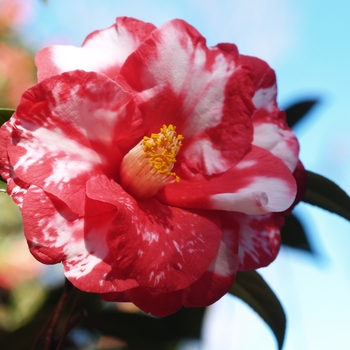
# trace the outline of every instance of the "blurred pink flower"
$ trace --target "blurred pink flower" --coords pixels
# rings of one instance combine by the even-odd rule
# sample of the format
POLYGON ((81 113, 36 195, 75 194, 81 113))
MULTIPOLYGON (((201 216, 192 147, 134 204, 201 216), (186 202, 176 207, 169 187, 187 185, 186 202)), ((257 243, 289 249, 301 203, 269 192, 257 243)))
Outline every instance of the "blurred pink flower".
POLYGON ((12 290, 16 288, 24 282, 38 277, 43 267, 37 260, 35 260, 28 250, 28 246, 25 239, 12 237, 6 241, 5 246, 3 240, 0 252, 0 286, 5 289, 12 290))
POLYGON ((0 107, 13 107, 17 106, 24 91, 35 84, 34 66, 32 60, 32 56, 26 51, 20 48, 11 46, 3 42, 0 42, 0 107))

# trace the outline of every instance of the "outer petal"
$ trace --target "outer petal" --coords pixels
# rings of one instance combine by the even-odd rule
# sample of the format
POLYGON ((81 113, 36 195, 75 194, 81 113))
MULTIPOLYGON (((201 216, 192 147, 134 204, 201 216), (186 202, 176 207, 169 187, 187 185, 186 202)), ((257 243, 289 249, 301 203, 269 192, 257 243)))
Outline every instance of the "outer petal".
POLYGON ((254 104, 257 109, 252 117, 254 128, 254 137, 253 144, 271 151, 271 153, 280 158, 289 168, 293 172, 298 162, 299 145, 296 137, 291 129, 287 125, 284 112, 279 110, 276 100, 277 94, 276 76, 273 70, 269 67, 267 63, 255 57, 242 56, 240 57, 242 64, 247 65, 253 74, 253 79, 255 86, 255 93, 253 99, 254 104))
POLYGON ((93 71, 103 73, 115 80, 125 59, 144 41, 155 28, 152 24, 143 22, 132 18, 121 17, 116 19, 116 23, 112 26, 104 30, 99 30, 92 33, 86 38, 81 48, 70 46, 54 46, 48 47, 40 51, 36 56, 35 61, 38 68, 38 80, 40 81, 51 76, 59 74, 63 72, 81 69, 87 71, 93 71))
POLYGON ((0 128, 0 174, 3 179, 7 181, 7 191, 9 195, 11 195, 16 204, 21 208, 23 203, 23 197, 27 191, 29 185, 18 178, 14 172, 8 158, 7 145, 10 141, 11 135, 11 131, 13 127, 13 123, 15 119, 14 118, 5 124, 0 128))
POLYGON ((10 174, 10 165, 8 160, 7 149, 7 140, 9 139, 11 130, 11 126, 7 123, 5 125, 1 126, 0 131, 0 174, 2 178, 6 180, 9 178, 10 174))
POLYGON ((180 182, 166 186, 159 192, 158 197, 165 203, 176 206, 242 212, 251 215, 256 215, 265 213, 282 211, 290 207, 295 198, 296 192, 296 184, 293 175, 281 160, 271 154, 270 152, 258 147, 253 146, 251 151, 245 156, 237 166, 233 167, 226 172, 218 176, 206 177, 198 175, 191 179, 181 178, 180 182))
POLYGON ((228 292, 234 282, 238 265, 238 233, 239 227, 237 222, 228 213, 222 212, 220 216, 223 228, 222 233, 222 237, 216 258, 212 262, 208 269, 197 281, 184 291, 184 305, 187 307, 196 307, 207 306, 215 302, 228 292))
POLYGON ((253 99, 254 104, 257 109, 265 109, 271 113, 277 106, 277 101, 276 103, 277 92, 276 77, 274 72, 265 61, 262 60, 255 57, 240 55, 240 60, 241 64, 247 66, 252 73, 252 78, 254 85, 255 89, 255 93, 253 99))
POLYGON ((145 288, 138 288, 132 289, 124 293, 110 293, 102 295, 102 299, 110 301, 131 301, 144 311, 158 317, 164 317, 179 310, 183 305, 187 307, 196 307, 207 306, 213 303, 222 297, 233 285, 238 265, 238 224, 228 213, 221 213, 220 215, 223 226, 223 234, 217 254, 207 270, 198 280, 187 288, 175 292, 157 293, 145 288))
POLYGON ((37 185, 67 203, 71 209, 78 213, 82 213, 84 209, 85 191, 85 183, 93 173, 105 173, 111 176, 117 176, 119 164, 122 158, 121 148, 130 147, 142 136, 141 121, 137 116, 131 95, 123 90, 116 84, 105 76, 95 73, 88 73, 81 71, 75 71, 50 78, 30 89, 25 93, 11 123, 13 125, 11 137, 7 144, 8 155, 12 166, 17 177, 26 183, 37 185))
POLYGON ((231 217, 239 223, 239 263, 238 270, 250 270, 255 269, 269 265, 276 257, 280 247, 281 242, 280 233, 280 229, 284 223, 284 219, 282 215, 277 213, 255 216, 250 216, 238 213, 230 213, 231 217))
POLYGON ((118 280, 112 271, 114 263, 105 240, 109 225, 115 216, 115 211, 110 211, 110 207, 94 205, 94 215, 84 218, 80 218, 63 203, 54 197, 49 196, 37 186, 31 186, 24 198, 23 211, 23 220, 26 236, 30 250, 36 259, 46 264, 54 264, 62 261, 63 263, 66 277, 77 287, 82 290, 91 292, 104 293, 112 291, 121 291, 138 286, 134 280, 118 280))
POLYGON ((296 197, 292 205, 282 214, 286 215, 290 215, 294 207, 302 200, 305 195, 307 188, 307 173, 301 161, 299 161, 297 166, 293 173, 294 178, 296 179, 297 187, 297 192, 296 197))
POLYGON ((115 292, 100 294, 101 298, 106 301, 115 302, 131 302, 130 297, 129 299, 128 292, 126 291, 124 292, 115 292))
POLYGON ((23 204, 23 200, 26 193, 30 185, 22 181, 15 175, 12 168, 11 172, 11 176, 7 181, 7 192, 18 206, 21 210, 23 204))
POLYGON ((297 138, 291 129, 287 126, 285 118, 285 112, 281 111, 273 113, 269 113, 265 110, 259 110, 253 114, 254 136, 253 144, 264 148, 268 150, 273 154, 281 159, 293 173, 298 163, 299 145, 297 138))
POLYGON ((206 175, 217 174, 225 171, 237 162, 248 150, 252 140, 252 126, 250 117, 254 109, 251 100, 254 91, 249 72, 240 65, 238 52, 234 45, 223 45, 211 48, 206 47, 205 40, 196 30, 185 22, 180 20, 172 20, 153 32, 151 36, 127 59, 121 70, 121 76, 131 89, 138 92, 139 108, 144 116, 147 133, 157 132, 163 124, 173 124, 177 126, 177 131, 185 136, 185 141, 177 160, 179 164, 187 167, 189 172, 202 173, 206 175))
POLYGON ((179 310, 182 306, 182 297, 183 291, 181 290, 173 292, 163 293, 152 292, 148 289, 144 288, 137 288, 129 290, 127 293, 130 299, 133 303, 143 311, 158 317, 164 317, 174 313, 179 310))
POLYGON ((142 286, 157 292, 173 291, 185 288, 199 278, 208 267, 216 254, 221 237, 221 233, 215 213, 202 213, 198 211, 188 211, 163 205, 154 198, 138 202, 124 191, 119 185, 103 176, 99 176, 92 182, 88 183, 88 196, 96 200, 100 198, 116 206, 118 211, 107 236, 107 242, 110 249, 118 263, 119 272, 135 280, 142 286))

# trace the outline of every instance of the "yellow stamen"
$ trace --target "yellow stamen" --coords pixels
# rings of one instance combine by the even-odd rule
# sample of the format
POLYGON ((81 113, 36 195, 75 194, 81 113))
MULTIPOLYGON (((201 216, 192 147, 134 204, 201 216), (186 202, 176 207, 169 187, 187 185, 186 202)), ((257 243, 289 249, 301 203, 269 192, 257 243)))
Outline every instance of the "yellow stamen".
POLYGON ((135 197, 141 199, 149 198, 154 195, 163 187, 168 184, 181 181, 180 179, 172 170, 176 161, 176 157, 182 144, 183 136, 176 133, 176 127, 170 124, 169 126, 163 125, 158 134, 153 134, 149 137, 145 136, 138 144, 125 155, 121 165, 121 184, 125 190, 135 197))

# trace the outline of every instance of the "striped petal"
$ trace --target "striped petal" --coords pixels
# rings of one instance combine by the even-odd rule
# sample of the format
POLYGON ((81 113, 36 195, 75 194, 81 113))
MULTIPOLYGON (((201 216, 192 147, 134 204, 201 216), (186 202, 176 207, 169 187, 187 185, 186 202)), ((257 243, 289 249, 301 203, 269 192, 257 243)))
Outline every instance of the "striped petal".
POLYGON ((279 110, 276 100, 277 96, 277 92, 276 77, 274 71, 269 67, 267 63, 255 57, 241 56, 241 63, 249 67, 252 72, 255 89, 253 100, 256 110, 252 116, 254 131, 254 135, 253 144, 266 149, 279 158, 287 165, 289 169, 293 172, 297 165, 298 161, 299 146, 298 141, 294 133, 287 125, 286 120, 285 113, 279 110))
POLYGON ((193 178, 184 178, 179 174, 181 178, 180 182, 166 186, 157 196, 160 200, 174 206, 242 212, 251 215, 258 215, 271 212, 280 212, 285 210, 290 207, 294 200, 296 195, 296 184, 293 175, 282 161, 264 149, 253 146, 252 151, 246 154, 238 164, 219 176, 205 177, 198 175, 193 178))
MULTIPOLYGON (((10 165, 8 160, 7 147, 7 142, 10 136, 11 130, 10 122, 7 123, 1 126, 0 131, 0 174, 3 179, 7 180, 10 176, 10 165)), ((11 124, 13 120, 12 118, 11 122, 11 124)))
POLYGON ((221 233, 215 213, 202 213, 198 211, 188 211, 163 205, 154 198, 138 202, 124 191, 119 185, 103 176, 99 176, 95 180, 88 183, 87 194, 90 198, 107 202, 116 206, 118 211, 107 236, 107 243, 109 248, 118 264, 119 272, 137 281, 139 285, 160 292, 173 291, 185 288, 197 280, 209 266, 211 262, 215 257, 220 241, 221 233))
POLYGON ((293 172, 298 164, 299 144, 295 135, 291 129, 287 125, 285 119, 285 113, 282 111, 274 113, 269 113, 265 110, 259 110, 253 115, 254 135, 253 144, 268 150, 274 155, 282 160, 287 165, 291 172, 293 172))
POLYGON ((184 291, 184 305, 187 307, 200 307, 209 305, 215 302, 228 292, 234 282, 238 265, 238 231, 239 227, 236 221, 231 217, 229 213, 221 212, 220 217, 222 224, 222 237, 217 254, 208 269, 197 281, 184 291))
POLYGON ((255 216, 250 216, 239 213, 230 213, 230 215, 239 225, 239 263, 238 270, 252 270, 269 265, 276 257, 281 244, 280 229, 284 223, 284 219, 282 215, 277 213, 255 216))
POLYGON ((177 126, 177 131, 186 137, 177 162, 187 168, 190 173, 216 174, 224 172, 237 162, 248 150, 252 141, 253 131, 250 117, 254 108, 250 100, 254 93, 249 71, 240 65, 238 52, 234 45, 208 48, 203 37, 192 27, 182 20, 172 20, 153 32, 126 61, 121 70, 121 76, 131 89, 137 92, 138 105, 144 117, 147 134, 158 131, 163 124, 173 124, 177 126))
POLYGON ((7 145, 8 155, 15 174, 23 182, 39 186, 68 204, 71 209, 78 213, 84 213, 85 183, 94 173, 105 173, 114 178, 118 175, 118 168, 122 158, 122 150, 129 147, 139 140, 140 136, 141 119, 138 119, 134 104, 131 95, 123 90, 116 84, 105 76, 100 74, 75 71, 50 78, 30 89, 24 95, 12 121, 11 141, 7 145))
POLYGON ((79 70, 91 71, 103 73, 115 80, 125 59, 144 41, 155 28, 152 24, 143 22, 132 18, 122 17, 118 17, 114 25, 106 29, 94 31, 85 40, 81 48, 72 46, 62 45, 53 46, 45 48, 36 55, 35 61, 38 68, 38 80, 41 81, 46 78, 68 71, 79 70))
POLYGON ((141 287, 130 290, 124 293, 111 293, 102 295, 103 299, 109 301, 131 301, 145 312, 149 313, 155 316, 162 317, 178 311, 183 305, 187 307, 198 307, 207 306, 215 302, 223 296, 233 285, 238 265, 238 233, 239 225, 228 213, 221 213, 220 216, 222 224, 222 237, 217 254, 207 270, 198 280, 187 288, 173 292, 160 293, 156 291, 141 287))
POLYGON ((113 291, 121 291, 138 286, 136 282, 130 279, 117 279, 113 272, 114 263, 105 239, 109 226, 115 216, 115 212, 108 210, 111 208, 100 206, 99 208, 94 205, 93 211, 86 211, 93 215, 82 218, 72 212, 66 205, 56 198, 47 194, 41 189, 32 185, 28 190, 25 196, 23 206, 23 220, 26 236, 30 250, 36 259, 46 264, 54 264, 62 261, 66 277, 77 287, 86 291, 101 293, 113 291))

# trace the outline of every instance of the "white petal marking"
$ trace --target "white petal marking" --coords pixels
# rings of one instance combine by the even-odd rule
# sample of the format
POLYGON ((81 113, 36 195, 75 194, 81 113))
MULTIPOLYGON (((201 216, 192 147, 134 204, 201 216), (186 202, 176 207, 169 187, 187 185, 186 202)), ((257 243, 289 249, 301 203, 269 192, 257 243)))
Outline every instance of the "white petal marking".
POLYGON ((253 98, 253 102, 256 108, 258 109, 263 108, 267 109, 267 111, 272 112, 275 106, 275 103, 277 91, 276 85, 271 86, 273 87, 265 88, 261 88, 257 90, 253 98))
MULTIPOLYGON (((233 264, 238 262, 232 258, 236 255, 231 251, 229 244, 222 239, 219 246, 218 253, 216 257, 211 264, 207 270, 212 271, 220 276, 224 277, 232 275, 235 271, 233 264)), ((223 230, 223 236, 225 236, 225 240, 227 240, 232 236, 232 232, 229 230, 223 230)))
POLYGON ((206 174, 209 175, 226 171, 228 166, 228 161, 222 157, 222 153, 218 150, 210 140, 206 139, 198 140, 185 150, 184 155, 187 159, 191 159, 194 161, 200 162, 197 167, 204 169, 206 174))
POLYGON ((119 63, 121 65, 125 60, 130 51, 129 50, 121 50, 121 47, 135 47, 135 38, 131 35, 124 35, 122 41, 120 35, 119 38, 114 26, 106 29, 94 34, 92 38, 86 41, 83 47, 80 48, 72 46, 55 46, 51 47, 54 62, 59 68, 61 72, 72 71, 72 70, 81 69, 87 71, 95 71, 99 72, 107 69, 119 63))
POLYGON ((271 153, 282 160, 288 167, 293 173, 298 163, 298 158, 299 146, 297 141, 295 135, 292 130, 288 129, 281 129, 277 124, 271 123, 261 123, 263 124, 254 125, 254 138, 252 143, 255 145, 263 148, 270 151, 271 153))
POLYGON ((210 196, 210 202, 213 209, 241 212, 250 215, 258 215, 271 212, 280 212, 289 208, 292 204, 295 198, 295 194, 282 179, 275 178, 271 178, 260 176, 251 179, 251 184, 246 186, 235 193, 223 193, 210 196))

